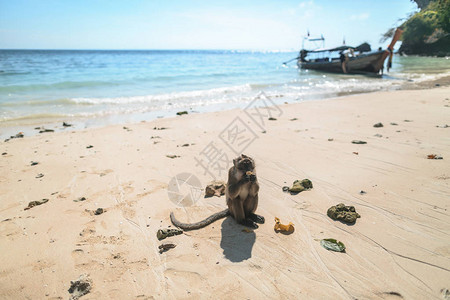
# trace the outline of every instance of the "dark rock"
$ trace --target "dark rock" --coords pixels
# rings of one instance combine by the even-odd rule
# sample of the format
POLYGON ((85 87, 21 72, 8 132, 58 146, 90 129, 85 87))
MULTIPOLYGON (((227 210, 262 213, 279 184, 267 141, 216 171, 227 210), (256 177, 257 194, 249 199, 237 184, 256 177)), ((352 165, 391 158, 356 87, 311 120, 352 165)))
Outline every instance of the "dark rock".
POLYGON ((29 202, 28 206, 23 210, 28 210, 34 207, 35 206, 41 205, 48 202, 50 200, 48 199, 41 199, 43 200, 33 201, 29 202))
POLYGON ((38 174, 37 174, 35 178, 39 178, 37 179, 44 177, 44 174, 40 173, 38 174))
POLYGON ((382 123, 380 122, 375 124, 372 126, 378 128, 380 127, 384 127, 382 123))
POLYGON ((355 144, 367 144, 367 142, 359 140, 353 140, 352 143, 355 144))
POLYGON ((308 179, 304 179, 302 180, 295 180, 293 183, 292 187, 283 187, 283 191, 288 191, 292 194, 296 194, 306 190, 312 189, 313 187, 313 186, 312 182, 308 179))
POLYGON ((183 232, 183 230, 179 229, 172 229, 166 228, 168 229, 159 229, 157 232, 157 236, 158 240, 162 240, 168 237, 169 237, 182 234, 183 232))
POLYGON ((162 254, 164 252, 168 251, 168 250, 176 247, 176 245, 172 243, 168 243, 166 244, 162 244, 158 247, 159 249, 159 253, 162 254))
POLYGON ((19 138, 23 138, 24 136, 23 132, 21 132, 17 133, 17 134, 13 136, 9 136, 11 137, 4 140, 6 142, 10 140, 11 139, 19 138))
POLYGON ((213 181, 209 184, 208 184, 205 190, 205 197, 210 197, 215 196, 220 197, 220 196, 225 194, 226 184, 224 181, 213 181))
POLYGON ((68 291, 71 295, 70 300, 77 300, 81 297, 89 293, 92 287, 92 280, 86 274, 82 274, 76 281, 71 281, 71 285, 68 291))
POLYGON ((43 129, 39 131, 39 133, 54 132, 54 130, 52 129, 43 129))
POLYGON ((360 218, 360 215, 356 212, 354 207, 352 206, 346 206, 342 203, 339 204, 328 209, 327 214, 331 219, 335 220, 339 220, 346 223, 352 224, 356 222, 357 218, 360 218))
POLYGON ((435 41, 431 37, 435 34, 433 34, 426 39, 407 40, 402 42, 402 44, 399 49, 398 53, 404 53, 408 55, 434 56, 440 57, 449 56, 450 54, 450 35, 434 36, 435 41))
POLYGON ((391 122, 390 125, 397 126, 398 124, 394 122, 391 122))
POLYGON ((72 201, 75 202, 81 202, 87 200, 85 197, 80 197, 74 200, 72 201))
POLYGON ((187 116, 188 112, 186 111, 179 111, 181 112, 177 112, 176 115, 181 116, 181 115, 185 115, 186 114, 187 116))
POLYGON ((103 213, 104 213, 104 209, 102 208, 97 208, 94 213, 95 215, 99 215, 103 213))
POLYGON ((32 161, 31 162, 31 166, 34 166, 40 163, 33 161, 32 161))
POLYGON ((73 125, 65 122, 64 122, 63 123, 63 127, 70 127, 73 125))
POLYGON ((93 145, 89 145, 85 148, 89 149, 95 147, 93 145))
POLYGON ((274 121, 278 119, 271 117, 267 120, 269 120, 274 121))

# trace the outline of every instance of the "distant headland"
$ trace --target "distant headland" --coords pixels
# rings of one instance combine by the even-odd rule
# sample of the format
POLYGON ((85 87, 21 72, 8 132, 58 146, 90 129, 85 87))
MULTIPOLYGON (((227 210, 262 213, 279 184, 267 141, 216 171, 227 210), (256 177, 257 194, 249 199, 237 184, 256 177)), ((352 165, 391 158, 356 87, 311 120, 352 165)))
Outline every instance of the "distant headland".
MULTIPOLYGON (((436 56, 441 57, 446 56, 450 56, 450 0, 410 0, 417 4, 419 11, 410 16, 400 27, 404 30, 401 40, 402 44, 398 52, 402 54, 413 55, 436 56)), ((383 35, 382 41, 391 37, 396 28, 392 28, 383 35)))

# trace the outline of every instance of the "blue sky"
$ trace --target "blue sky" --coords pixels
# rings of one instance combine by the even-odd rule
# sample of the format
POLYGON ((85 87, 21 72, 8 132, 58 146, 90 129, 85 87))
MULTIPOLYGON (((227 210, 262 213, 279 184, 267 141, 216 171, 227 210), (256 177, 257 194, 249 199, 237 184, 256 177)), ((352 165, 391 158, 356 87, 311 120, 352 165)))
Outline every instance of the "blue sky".
POLYGON ((236 0, 228 1, 168 0, 164 1, 124 0, 0 0, 0 48, 5 49, 234 49, 257 50, 298 50, 301 46, 301 39, 308 29, 312 36, 323 34, 329 47, 341 44, 344 36, 348 45, 358 45, 365 41, 378 48, 380 36, 399 19, 416 10, 416 5, 409 0, 342 0, 270 1, 266 0, 252 1, 236 0))

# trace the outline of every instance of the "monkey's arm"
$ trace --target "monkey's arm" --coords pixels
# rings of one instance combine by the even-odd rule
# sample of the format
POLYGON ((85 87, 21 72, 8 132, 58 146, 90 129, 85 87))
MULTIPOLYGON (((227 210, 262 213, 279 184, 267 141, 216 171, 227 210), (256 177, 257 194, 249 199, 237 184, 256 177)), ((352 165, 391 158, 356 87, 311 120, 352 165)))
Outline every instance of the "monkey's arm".
POLYGON ((235 171, 232 167, 229 171, 227 188, 228 190, 228 196, 232 199, 234 199, 239 195, 241 186, 247 182, 249 181, 245 176, 238 180, 236 178, 235 171))

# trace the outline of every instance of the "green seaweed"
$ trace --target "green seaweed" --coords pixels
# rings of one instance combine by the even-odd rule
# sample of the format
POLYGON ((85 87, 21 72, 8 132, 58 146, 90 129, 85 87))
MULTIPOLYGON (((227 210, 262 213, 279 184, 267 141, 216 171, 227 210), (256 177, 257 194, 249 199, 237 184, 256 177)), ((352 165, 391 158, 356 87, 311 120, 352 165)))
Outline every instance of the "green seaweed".
POLYGON ((346 247, 345 246, 342 242, 338 241, 335 239, 330 238, 328 239, 322 239, 320 242, 321 246, 328 250, 334 251, 337 252, 345 252, 346 247))

